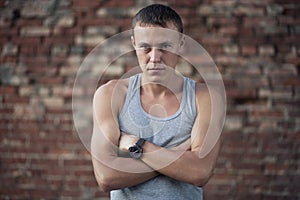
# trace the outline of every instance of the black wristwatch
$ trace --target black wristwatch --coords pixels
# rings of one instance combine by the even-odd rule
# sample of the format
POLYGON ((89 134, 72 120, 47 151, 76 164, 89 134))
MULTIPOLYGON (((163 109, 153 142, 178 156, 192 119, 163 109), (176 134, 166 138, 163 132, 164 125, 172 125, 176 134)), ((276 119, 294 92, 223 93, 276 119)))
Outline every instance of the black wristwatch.
POLYGON ((145 140, 146 139, 140 138, 135 145, 134 145, 130 147, 129 148, 129 153, 132 158, 136 159, 140 159, 142 156, 143 152, 142 145, 144 144, 145 140))

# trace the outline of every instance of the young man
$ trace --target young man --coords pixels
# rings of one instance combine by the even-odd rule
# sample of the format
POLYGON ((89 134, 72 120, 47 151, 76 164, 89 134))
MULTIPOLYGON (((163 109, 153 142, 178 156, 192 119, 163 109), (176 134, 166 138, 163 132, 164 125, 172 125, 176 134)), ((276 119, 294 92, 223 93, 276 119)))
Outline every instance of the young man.
POLYGON ((180 76, 175 70, 184 41, 181 19, 175 11, 164 5, 155 4, 144 8, 133 18, 133 27, 132 43, 135 49, 139 64, 142 72, 127 79, 113 80, 102 86, 96 91, 93 104, 94 118, 94 125, 92 142, 91 146, 92 150, 94 170, 96 179, 103 191, 111 191, 111 200, 123 199, 173 199, 202 199, 202 186, 206 184, 210 177, 219 151, 219 140, 205 157, 198 156, 206 136, 211 117, 211 100, 209 92, 205 85, 199 84, 188 78, 180 76))

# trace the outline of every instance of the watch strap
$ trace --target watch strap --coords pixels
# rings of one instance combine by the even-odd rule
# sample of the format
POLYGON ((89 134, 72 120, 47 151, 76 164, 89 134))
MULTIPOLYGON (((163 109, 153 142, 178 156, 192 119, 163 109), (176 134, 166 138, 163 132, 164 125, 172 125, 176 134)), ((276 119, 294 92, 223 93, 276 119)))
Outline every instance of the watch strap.
POLYGON ((141 146, 145 143, 145 139, 141 138, 137 141, 136 145, 141 148, 143 147, 141 146))

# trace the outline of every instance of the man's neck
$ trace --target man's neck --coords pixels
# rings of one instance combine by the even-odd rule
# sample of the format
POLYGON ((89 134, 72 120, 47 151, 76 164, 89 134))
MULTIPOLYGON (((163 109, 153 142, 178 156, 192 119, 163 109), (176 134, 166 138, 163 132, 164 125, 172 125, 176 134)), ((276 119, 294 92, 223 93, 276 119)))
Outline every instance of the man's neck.
POLYGON ((177 74, 174 74, 169 77, 161 82, 152 82, 145 80, 142 76, 141 91, 142 93, 150 95, 153 97, 158 97, 172 95, 176 95, 181 93, 183 88, 183 77, 177 74))

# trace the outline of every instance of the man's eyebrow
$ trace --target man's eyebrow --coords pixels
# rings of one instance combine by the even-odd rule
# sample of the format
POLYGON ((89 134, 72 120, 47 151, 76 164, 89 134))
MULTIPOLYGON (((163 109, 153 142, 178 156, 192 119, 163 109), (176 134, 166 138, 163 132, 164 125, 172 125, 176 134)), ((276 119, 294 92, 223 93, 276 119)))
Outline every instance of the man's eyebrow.
MULTIPOLYGON (((159 43, 158 42, 157 46, 168 45, 172 45, 175 43, 171 41, 164 41, 159 43)), ((138 43, 138 46, 153 46, 153 45, 146 42, 142 42, 138 43)))
POLYGON ((140 42, 139 44, 138 42, 138 46, 152 46, 148 43, 144 42, 140 42))
POLYGON ((158 44, 163 45, 173 45, 175 43, 171 41, 166 41, 158 44))

